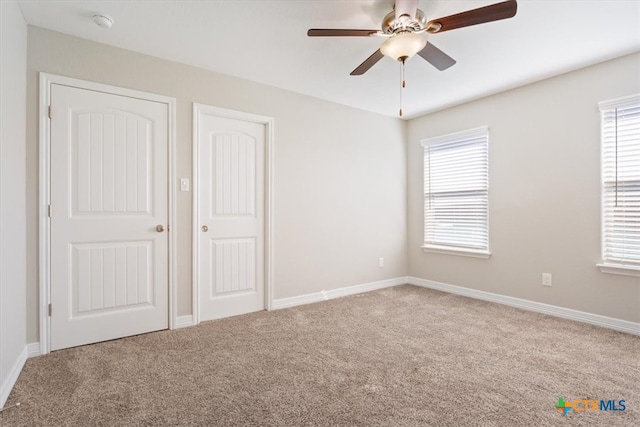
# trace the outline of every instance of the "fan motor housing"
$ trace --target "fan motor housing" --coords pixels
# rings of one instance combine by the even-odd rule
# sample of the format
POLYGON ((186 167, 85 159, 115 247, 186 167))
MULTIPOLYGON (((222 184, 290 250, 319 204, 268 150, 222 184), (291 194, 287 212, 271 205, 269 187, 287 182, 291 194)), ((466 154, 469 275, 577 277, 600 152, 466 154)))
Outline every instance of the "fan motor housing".
POLYGON ((382 31, 386 34, 393 34, 399 31, 412 31, 416 32, 425 29, 426 17, 423 11, 417 8, 415 18, 400 19, 396 19, 395 11, 389 12, 384 18, 381 25, 382 31))

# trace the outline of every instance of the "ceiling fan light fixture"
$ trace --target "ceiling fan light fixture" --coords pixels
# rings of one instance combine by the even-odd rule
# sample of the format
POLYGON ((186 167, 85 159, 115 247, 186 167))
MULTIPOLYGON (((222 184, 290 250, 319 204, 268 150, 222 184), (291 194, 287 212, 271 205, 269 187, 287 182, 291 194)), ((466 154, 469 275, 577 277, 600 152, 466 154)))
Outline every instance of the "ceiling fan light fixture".
POLYGON ((421 35, 410 32, 402 32, 395 35, 384 42, 380 48, 380 51, 386 56, 396 60, 406 60, 412 57, 426 46, 426 40, 421 35))

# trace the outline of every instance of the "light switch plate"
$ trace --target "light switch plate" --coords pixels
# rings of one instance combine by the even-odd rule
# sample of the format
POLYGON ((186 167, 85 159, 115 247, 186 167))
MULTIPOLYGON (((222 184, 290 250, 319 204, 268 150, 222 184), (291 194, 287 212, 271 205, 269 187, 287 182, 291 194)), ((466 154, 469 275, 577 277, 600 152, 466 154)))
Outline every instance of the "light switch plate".
POLYGON ((189 179, 187 178, 182 178, 180 181, 180 190, 183 191, 189 191, 189 179))

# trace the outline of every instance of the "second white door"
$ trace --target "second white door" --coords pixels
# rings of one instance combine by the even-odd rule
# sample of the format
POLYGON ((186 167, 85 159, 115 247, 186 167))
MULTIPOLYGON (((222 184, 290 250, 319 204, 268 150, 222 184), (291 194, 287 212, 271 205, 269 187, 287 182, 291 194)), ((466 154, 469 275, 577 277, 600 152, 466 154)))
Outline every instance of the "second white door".
POLYGON ((209 320, 257 311, 265 309, 265 156, 266 124, 222 117, 200 108, 197 119, 197 192, 194 196, 198 198, 198 273, 200 320, 209 320))

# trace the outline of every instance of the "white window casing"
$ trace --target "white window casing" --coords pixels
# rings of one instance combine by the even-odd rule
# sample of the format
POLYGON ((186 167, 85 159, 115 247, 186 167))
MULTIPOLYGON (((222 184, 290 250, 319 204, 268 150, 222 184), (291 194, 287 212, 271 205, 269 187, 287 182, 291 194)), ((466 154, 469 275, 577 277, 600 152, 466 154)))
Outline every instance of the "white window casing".
POLYGON ((424 151, 424 243, 422 248, 426 251, 485 258, 489 258, 488 194, 489 186, 488 163, 488 128, 485 126, 457 133, 432 138, 421 141, 424 151))
POLYGON ((601 115, 601 142, 602 156, 601 160, 602 206, 602 262, 598 266, 602 272, 607 273, 640 276, 640 94, 599 103, 601 115))

